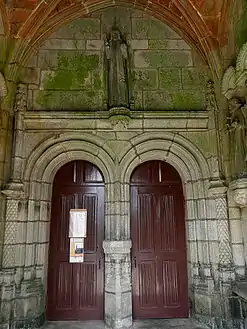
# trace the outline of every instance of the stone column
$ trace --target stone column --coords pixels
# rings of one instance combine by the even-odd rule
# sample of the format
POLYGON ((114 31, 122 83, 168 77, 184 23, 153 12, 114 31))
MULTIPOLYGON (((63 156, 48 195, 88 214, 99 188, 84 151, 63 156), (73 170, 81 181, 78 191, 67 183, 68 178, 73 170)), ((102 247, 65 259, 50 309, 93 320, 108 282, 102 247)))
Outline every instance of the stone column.
POLYGON ((240 219, 240 223, 239 227, 235 229, 235 232, 238 228, 238 258, 241 263, 242 267, 242 272, 240 268, 240 275, 243 276, 246 274, 245 271, 245 267, 247 263, 247 238, 246 233, 247 235, 247 178, 241 178, 231 182, 230 187, 230 189, 232 193, 233 201, 235 204, 235 211, 240 219), (241 255, 243 259, 240 259, 241 255), (242 249, 243 246, 243 251, 242 249))
POLYGON ((228 282, 232 278, 231 274, 232 270, 232 253, 230 237, 229 218, 228 214, 227 193, 227 188, 222 181, 213 182, 211 186, 209 191, 211 195, 211 197, 215 202, 215 214, 217 222, 217 229, 219 245, 219 269, 222 274, 221 278, 224 282, 228 282))
POLYGON ((104 241, 103 246, 105 254, 105 322, 108 328, 119 329, 130 328, 132 325, 132 303, 131 280, 131 264, 130 255, 131 243, 130 239, 125 241, 104 241))
POLYGON ((23 151, 24 127, 24 112, 27 106, 27 85, 20 85, 17 92, 16 98, 14 118, 15 120, 13 130, 14 128, 13 145, 12 150, 12 154, 11 173, 10 184, 14 184, 16 185, 21 184, 23 169, 23 160, 24 156, 23 151))
POLYGON ((211 309, 211 321, 213 325, 218 322, 222 322, 222 325, 229 320, 231 316, 230 311, 229 297, 231 294, 231 283, 234 279, 233 260, 230 236, 230 230, 228 210, 227 193, 228 188, 227 187, 222 180, 215 180, 210 183, 209 194, 214 205, 214 214, 217 226, 218 250, 218 266, 214 270, 214 289, 211 293, 212 306, 211 309))
POLYGON ((14 307, 13 301, 16 297, 16 288, 19 288, 22 277, 22 263, 23 257, 21 257, 24 249, 24 245, 18 243, 18 240, 24 237, 25 229, 24 224, 19 219, 20 210, 24 194, 21 190, 5 190, 1 191, 6 197, 6 210, 5 221, 4 244, 3 248, 2 271, 3 283, 1 300, 2 299, 0 314, 4 314, 4 319, 3 323, 7 326, 13 321, 14 307))

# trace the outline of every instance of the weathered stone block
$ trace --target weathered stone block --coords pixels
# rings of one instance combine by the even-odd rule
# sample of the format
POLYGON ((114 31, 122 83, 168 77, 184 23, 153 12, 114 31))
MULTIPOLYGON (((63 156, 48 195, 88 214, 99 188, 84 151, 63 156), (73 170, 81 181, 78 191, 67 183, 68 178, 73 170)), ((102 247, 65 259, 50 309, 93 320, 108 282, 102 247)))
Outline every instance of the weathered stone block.
MULTIPOLYGON (((132 94, 133 99, 134 103, 134 108, 137 110, 142 110, 144 105, 143 104, 143 93, 140 91, 133 91, 132 94)), ((132 120, 130 123, 131 125, 132 120)))
POLYGON ((148 40, 130 40, 130 44, 132 49, 134 50, 139 49, 147 49, 149 48, 148 44, 148 40))
POLYGON ((40 50, 38 57, 38 62, 37 64, 39 68, 44 69, 55 69, 57 65, 57 51, 53 50, 40 50))
POLYGON ((145 90, 156 89, 158 86, 158 74, 157 70, 150 70, 144 69, 134 70, 134 86, 135 90, 145 90))
POLYGON ((181 39, 179 35, 174 31, 160 21, 156 20, 157 19, 143 18, 132 18, 132 38, 137 39, 181 39))
POLYGON ((104 40, 87 40, 86 43, 86 49, 89 50, 103 50, 104 42, 104 40))
POLYGON ((159 40, 148 40, 149 49, 167 49, 184 50, 189 50, 192 48, 183 40, 174 40, 166 39, 163 39, 159 40))
POLYGON ((150 109, 148 110, 155 109, 160 110, 171 109, 172 107, 172 95, 165 91, 146 91, 143 93, 144 103, 144 109, 150 109))
POLYGON ((39 84, 40 74, 40 69, 38 68, 24 68, 22 71, 21 75, 22 77, 22 81, 25 83, 33 84, 37 85, 39 84))
POLYGON ((170 66, 179 67, 185 67, 193 65, 192 61, 191 52, 186 50, 180 50, 182 51, 174 50, 136 50, 134 53, 134 64, 136 68, 146 67, 153 68, 172 67, 170 66))
POLYGON ((201 110, 205 109, 206 103, 205 98, 205 94, 199 91, 177 91, 173 93, 172 100, 172 106, 174 109, 193 110, 201 110))
POLYGON ((36 97, 34 106, 38 109, 68 109, 66 110, 75 109, 82 109, 89 110, 102 108, 103 104, 103 99, 102 94, 97 91, 90 90, 92 91, 70 91, 72 92, 64 91, 40 91, 36 97))
POLYGON ((100 20, 96 18, 88 18, 84 17, 86 18, 76 20, 69 24, 64 26, 55 32, 52 36, 52 38, 76 39, 100 39, 101 34, 100 27, 100 20))
POLYGON ((103 72, 100 70, 95 70, 91 72, 92 76, 92 88, 95 90, 102 90, 104 89, 103 80, 103 72))
POLYGON ((182 85, 184 89, 201 89, 206 88, 206 85, 209 78, 205 71, 196 69, 197 68, 182 68, 182 85))
POLYGON ((69 39, 52 39, 50 38, 49 40, 48 38, 42 46, 41 49, 57 50, 63 49, 64 50, 78 50, 85 49, 85 40, 69 39))
POLYGON ((169 90, 172 89, 180 89, 181 87, 181 73, 180 69, 176 68, 172 68, 170 69, 159 69, 159 87, 162 88, 169 90))

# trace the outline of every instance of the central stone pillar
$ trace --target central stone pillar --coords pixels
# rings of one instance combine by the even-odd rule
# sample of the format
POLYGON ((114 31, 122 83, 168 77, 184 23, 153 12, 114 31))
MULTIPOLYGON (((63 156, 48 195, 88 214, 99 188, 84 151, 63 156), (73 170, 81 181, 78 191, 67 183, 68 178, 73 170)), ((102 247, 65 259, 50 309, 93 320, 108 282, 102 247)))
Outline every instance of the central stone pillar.
POLYGON ((120 241, 104 241, 103 245, 105 256, 105 322, 107 327, 114 329, 119 329, 130 328, 132 325, 132 304, 131 281, 131 262, 130 258, 131 242, 130 240, 124 240, 120 241))

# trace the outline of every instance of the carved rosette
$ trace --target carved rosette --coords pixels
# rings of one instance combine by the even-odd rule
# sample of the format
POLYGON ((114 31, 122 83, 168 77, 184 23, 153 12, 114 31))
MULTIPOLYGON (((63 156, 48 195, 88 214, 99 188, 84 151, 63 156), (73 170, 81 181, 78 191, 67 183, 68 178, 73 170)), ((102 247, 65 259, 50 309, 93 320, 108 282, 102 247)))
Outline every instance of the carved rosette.
POLYGON ((233 193, 233 197, 235 202, 239 207, 244 208, 242 207, 247 207, 247 178, 240 178, 230 183, 230 189, 231 189, 233 193))

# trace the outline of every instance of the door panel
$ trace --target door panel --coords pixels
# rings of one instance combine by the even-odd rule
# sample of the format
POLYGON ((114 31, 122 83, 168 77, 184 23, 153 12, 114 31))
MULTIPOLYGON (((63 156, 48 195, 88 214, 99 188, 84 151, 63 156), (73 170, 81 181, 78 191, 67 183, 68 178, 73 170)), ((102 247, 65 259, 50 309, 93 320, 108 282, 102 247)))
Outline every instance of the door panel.
POLYGON ((147 172, 151 173, 150 178, 151 183, 148 184, 146 175, 144 185, 139 170, 135 183, 131 185, 131 224, 133 263, 132 269, 133 291, 133 312, 135 318, 155 318, 188 317, 188 294, 185 228, 183 197, 181 181, 176 178, 175 174, 171 175, 173 181, 159 181, 161 176, 165 177, 166 173, 161 172, 155 175, 155 167, 158 172, 162 166, 156 161, 152 167, 149 162, 147 172), (155 184, 151 181, 156 179, 155 184))
MULTIPOLYGON (((83 183, 82 180, 86 171, 84 162, 77 161, 66 165, 70 168, 64 168, 64 174, 69 173, 73 174, 71 184, 67 178, 61 180, 61 171, 58 175, 59 179, 55 179, 54 184, 52 204, 50 242, 48 276, 48 301, 47 316, 49 320, 94 320, 103 318, 103 284, 104 268, 102 243, 104 236, 104 185, 101 183, 83 183), (88 210, 87 227, 87 236, 85 239, 85 254, 83 263, 69 263, 69 210, 74 208, 84 208, 88 210), (70 166, 74 166, 75 170, 74 172, 70 166), (74 181, 75 176, 79 181, 74 181)), ((95 169, 90 171, 93 172, 95 178, 95 169)), ((88 168, 93 165, 87 163, 88 168)))

